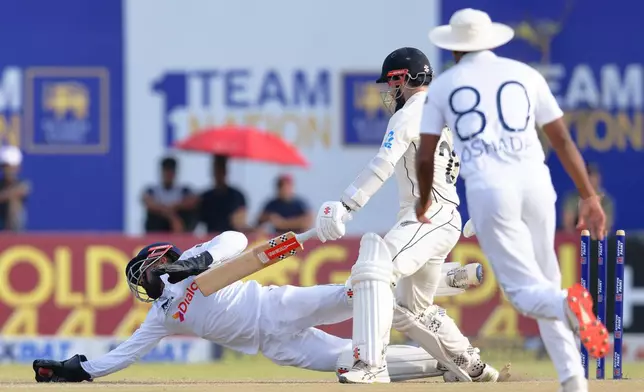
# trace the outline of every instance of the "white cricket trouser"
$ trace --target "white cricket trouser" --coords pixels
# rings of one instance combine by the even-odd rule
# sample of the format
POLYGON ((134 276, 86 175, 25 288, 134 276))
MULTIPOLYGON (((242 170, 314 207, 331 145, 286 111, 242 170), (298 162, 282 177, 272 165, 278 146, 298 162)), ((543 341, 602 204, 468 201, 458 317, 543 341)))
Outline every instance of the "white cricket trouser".
POLYGON ((561 273, 554 246, 556 222, 555 193, 549 176, 544 175, 540 181, 538 176, 530 178, 531 184, 516 184, 513 188, 495 189, 466 189, 469 213, 474 225, 479 243, 492 268, 501 288, 515 308, 524 315, 537 319, 542 338, 562 382, 570 377, 584 375, 579 349, 573 333, 565 322, 564 301, 566 294, 561 288, 561 273))
POLYGON ((398 304, 406 308, 415 314, 419 314, 427 309, 432 304, 442 275, 441 271, 442 265, 448 255, 459 240, 461 232, 461 218, 456 206, 451 204, 436 204, 431 205, 427 215, 431 222, 427 224, 423 224, 417 221, 414 209, 410 208, 401 212, 397 223, 387 234, 384 238, 390 249, 393 259, 395 279, 397 280, 396 297, 398 304))
POLYGON ((262 300, 259 324, 260 338, 260 351, 268 358, 278 365, 299 367, 312 370, 332 372, 336 371, 336 364, 341 353, 351 350, 352 342, 326 333, 313 326, 330 325, 350 319, 352 315, 352 308, 348 303, 344 285, 326 285, 307 287, 286 286, 266 286, 262 300))

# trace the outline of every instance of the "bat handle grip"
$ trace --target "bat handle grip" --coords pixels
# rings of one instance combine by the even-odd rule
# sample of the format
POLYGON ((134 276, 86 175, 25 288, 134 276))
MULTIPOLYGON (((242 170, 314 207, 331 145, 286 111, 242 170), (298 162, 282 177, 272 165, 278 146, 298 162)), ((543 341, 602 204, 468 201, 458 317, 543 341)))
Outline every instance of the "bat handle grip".
POLYGON ((296 238, 299 243, 302 243, 317 236, 317 232, 315 228, 314 228, 300 234, 296 234, 296 238))
MULTIPOLYGON (((306 241, 315 237, 317 237, 317 232, 316 227, 305 232, 300 234, 296 234, 296 239, 300 244, 306 241)), ((342 221, 345 223, 351 220, 352 218, 350 214, 345 214, 343 217, 342 221)))

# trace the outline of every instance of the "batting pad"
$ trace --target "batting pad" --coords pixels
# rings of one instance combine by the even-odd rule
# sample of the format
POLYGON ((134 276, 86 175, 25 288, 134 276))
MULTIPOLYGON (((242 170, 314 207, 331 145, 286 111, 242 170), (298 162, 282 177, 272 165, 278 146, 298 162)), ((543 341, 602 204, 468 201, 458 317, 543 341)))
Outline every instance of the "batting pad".
POLYGON ((435 359, 423 349, 419 347, 400 345, 388 346, 386 358, 389 373, 391 381, 402 381, 430 377, 442 376, 444 371, 438 369, 438 361, 435 359))
MULTIPOLYGON (((423 349, 418 347, 403 345, 392 345, 387 348, 386 361, 391 381, 403 381, 424 378, 441 376, 446 372, 438 368, 438 361, 433 358, 423 349)), ((337 364, 336 372, 338 376, 348 371, 352 368, 354 362, 353 353, 350 351, 345 351, 339 356, 337 364)))
POLYGON ((373 367, 381 367, 385 365, 384 357, 386 348, 389 342, 389 335, 393 319, 394 297, 392 289, 393 265, 387 245, 382 238, 373 233, 367 233, 362 237, 358 259, 352 269, 351 276, 351 281, 353 288, 353 340, 354 360, 360 360, 373 367))
POLYGON ((396 330, 404 333, 411 339, 416 342, 443 365, 454 373, 462 381, 472 381, 466 370, 470 360, 470 356, 467 350, 470 345, 469 341, 460 331, 452 319, 440 307, 433 305, 422 314, 418 316, 413 314, 405 308, 396 304, 393 326, 396 330))

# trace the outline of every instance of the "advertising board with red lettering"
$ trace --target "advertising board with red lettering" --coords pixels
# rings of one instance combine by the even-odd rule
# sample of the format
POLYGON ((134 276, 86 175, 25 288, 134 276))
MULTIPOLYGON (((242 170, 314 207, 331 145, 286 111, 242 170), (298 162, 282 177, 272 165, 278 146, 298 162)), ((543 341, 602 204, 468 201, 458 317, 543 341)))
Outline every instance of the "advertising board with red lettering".
MULTIPOLYGON (((158 237, 129 237, 118 235, 19 235, 2 237, 0 248, 0 332, 3 336, 24 335, 50 335, 83 337, 96 336, 128 337, 146 317, 147 306, 136 301, 131 295, 123 275, 126 262, 145 244, 162 239, 158 237)), ((486 259, 475 241, 463 240, 454 249, 448 260, 464 263, 478 262, 484 265, 484 283, 458 296, 438 298, 437 302, 446 308, 466 335, 484 337, 516 337, 537 335, 537 328, 534 322, 517 314, 501 293, 486 259)), ((264 284, 309 286, 317 284, 342 283, 347 279, 351 267, 358 254, 359 237, 321 244, 313 240, 298 254, 261 271, 251 277, 264 284)), ((564 287, 578 280, 578 242, 576 236, 558 236, 556 246, 561 265, 564 287)), ((188 236, 162 238, 172 241, 181 248, 187 248, 204 239, 188 236)), ((326 328, 330 332, 346 337, 351 334, 350 321, 326 328)), ((626 332, 636 324, 633 312, 626 302, 624 320, 626 332)), ((250 242, 251 246, 267 238, 253 237, 250 242)), ((626 285, 634 280, 627 276, 626 285)))

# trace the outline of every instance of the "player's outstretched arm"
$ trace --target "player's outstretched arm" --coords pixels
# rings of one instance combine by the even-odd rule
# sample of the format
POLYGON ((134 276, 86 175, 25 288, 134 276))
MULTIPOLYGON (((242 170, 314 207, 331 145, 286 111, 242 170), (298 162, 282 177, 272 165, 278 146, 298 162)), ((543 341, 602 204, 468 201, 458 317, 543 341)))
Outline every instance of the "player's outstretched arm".
POLYGON ((248 239, 243 233, 236 231, 226 231, 214 237, 209 241, 202 243, 196 245, 182 253, 180 260, 186 259, 208 251, 216 262, 224 261, 238 255, 245 250, 248 245, 248 239))
POLYGON ((600 203, 600 197, 593 188, 590 182, 585 163, 562 118, 560 118, 543 126, 543 130, 553 147, 564 168, 575 184, 581 198, 580 205, 579 221, 577 227, 580 229, 589 229, 594 238, 602 239, 606 236, 605 222, 606 218, 600 203))
POLYGON ((585 163, 564 122, 562 117, 543 126, 543 130, 553 147, 564 168, 573 181, 580 195, 583 199, 596 195, 595 191, 592 186, 586 170, 585 163))
POLYGON ((600 203, 600 198, 591 184, 582 156, 572 138, 568 129, 563 120, 563 113, 543 76, 535 72, 535 79, 537 91, 537 101, 535 107, 535 120, 537 125, 541 126, 566 171, 575 184, 581 197, 578 227, 580 229, 590 229, 592 237, 603 239, 606 234, 604 213, 600 203))
POLYGON ((369 200, 383 185, 393 175, 395 166, 409 148, 412 142, 410 120, 402 116, 402 114, 396 113, 389 122, 388 127, 381 146, 377 153, 360 173, 356 179, 346 188, 341 197, 341 201, 350 212, 356 212, 365 206, 369 200))
POLYGON ((154 348, 162 338, 170 334, 162 323, 156 320, 153 307, 146 320, 136 332, 128 339, 113 350, 101 357, 94 360, 89 360, 83 355, 76 355, 66 361, 55 361, 44 359, 38 359, 33 362, 33 368, 36 374, 36 382, 75 382, 88 381, 114 373, 127 367, 134 363, 154 348))
POLYGON ((168 283, 177 283, 189 277, 198 275, 215 265, 222 263, 240 254, 247 247, 248 243, 246 236, 242 233, 234 231, 227 231, 215 237, 211 240, 197 245, 184 252, 179 259, 173 263, 162 264, 154 269, 153 273, 159 276, 169 274, 168 283))
POLYGON ((339 201, 330 201, 323 204, 319 210, 316 219, 316 229, 318 237, 322 242, 339 239, 344 235, 346 230, 343 224, 352 218, 352 213, 356 212, 365 206, 373 195, 378 191, 394 172, 394 168, 410 146, 412 141, 410 135, 409 120, 400 114, 396 114, 389 122, 383 142, 377 154, 366 166, 357 177, 344 191, 339 201))
POLYGON ((92 376, 82 368, 81 363, 87 361, 87 358, 83 355, 77 354, 67 360, 59 361, 44 359, 38 359, 33 362, 33 368, 35 372, 35 378, 37 382, 73 382, 92 381, 92 376))

